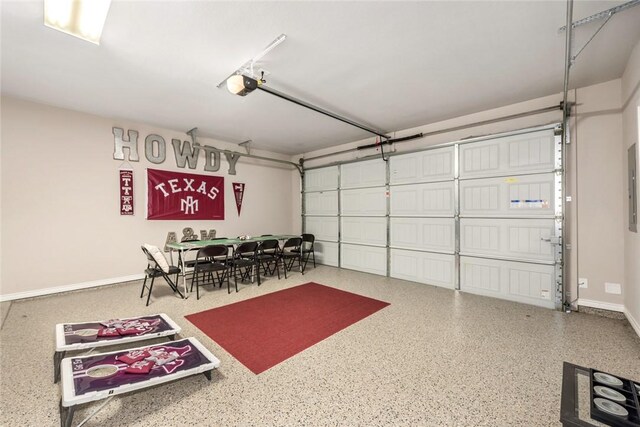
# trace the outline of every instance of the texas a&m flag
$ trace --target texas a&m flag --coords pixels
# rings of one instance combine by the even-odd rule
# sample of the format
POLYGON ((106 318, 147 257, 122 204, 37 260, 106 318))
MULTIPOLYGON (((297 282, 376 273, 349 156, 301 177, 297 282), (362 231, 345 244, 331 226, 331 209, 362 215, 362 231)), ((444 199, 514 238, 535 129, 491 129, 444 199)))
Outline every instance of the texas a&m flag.
POLYGON ((204 220, 224 220, 224 177, 147 169, 147 219, 154 220, 183 220, 187 219, 204 220))

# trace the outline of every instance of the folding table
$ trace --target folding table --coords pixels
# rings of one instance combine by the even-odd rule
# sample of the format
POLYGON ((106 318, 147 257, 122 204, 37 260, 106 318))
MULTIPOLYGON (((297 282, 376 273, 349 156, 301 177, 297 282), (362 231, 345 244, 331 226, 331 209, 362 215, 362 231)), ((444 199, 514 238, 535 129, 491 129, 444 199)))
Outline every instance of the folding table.
POLYGON ((172 341, 182 329, 165 313, 120 319, 124 322, 136 320, 150 324, 137 334, 122 336, 101 337, 97 335, 100 328, 104 327, 100 321, 95 321, 79 323, 71 323, 57 324, 55 328, 56 350, 54 354, 54 384, 59 380, 60 372, 60 362, 65 356, 67 351, 83 350, 123 344, 167 336, 172 341))
POLYGON ((78 425, 82 425, 96 414, 115 396, 155 386, 202 373, 210 381, 212 370, 219 367, 220 361, 195 338, 191 337, 181 340, 155 345, 86 356, 66 358, 62 360, 61 377, 62 397, 60 401, 60 411, 61 425, 67 427, 71 425, 77 405, 107 399, 78 425), (117 356, 123 356, 135 350, 161 350, 178 353, 178 358, 160 366, 156 365, 146 374, 134 374, 125 372, 129 365, 119 360, 117 356))
POLYGON ((171 263, 173 264, 173 252, 178 251, 178 266, 181 270, 182 279, 185 291, 185 298, 187 297, 188 293, 186 281, 186 273, 184 263, 184 252, 196 250, 209 245, 222 245, 234 247, 235 246, 245 242, 257 242, 274 239, 282 241, 289 239, 289 238, 300 237, 300 235, 273 235, 269 236, 254 237, 247 239, 228 239, 206 240, 198 240, 194 241, 169 243, 165 246, 170 250, 171 263))

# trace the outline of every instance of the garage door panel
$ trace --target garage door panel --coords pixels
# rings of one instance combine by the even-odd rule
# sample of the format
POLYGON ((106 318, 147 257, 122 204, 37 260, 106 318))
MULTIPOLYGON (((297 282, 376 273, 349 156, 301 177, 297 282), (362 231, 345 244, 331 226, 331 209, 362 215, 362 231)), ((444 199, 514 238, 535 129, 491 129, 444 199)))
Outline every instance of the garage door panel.
POLYGON ((378 159, 373 160, 347 164, 342 165, 340 175, 341 188, 356 188, 367 187, 384 186, 386 183, 386 166, 385 162, 378 159))
POLYGON ((521 216, 553 216, 555 212, 555 200, 554 195, 555 173, 502 178, 491 178, 460 181, 460 203, 461 215, 496 216, 514 217, 521 216))
POLYGON ((463 218, 460 221, 460 254, 467 255, 494 256, 524 260, 554 262, 555 248, 550 242, 543 240, 555 236, 555 219, 497 219, 463 218))
POLYGON ((347 190, 341 191, 341 210, 342 215, 362 216, 386 216, 386 187, 378 187, 376 188, 371 188, 347 190))
POLYGON ((454 147, 447 147, 445 148, 430 150, 423 152, 390 157, 390 184, 418 183, 425 182, 449 180, 454 178, 454 147))
POLYGON ((349 269, 356 270, 379 275, 386 275, 387 257, 387 252, 386 248, 382 248, 347 244, 341 244, 341 267, 349 269))
POLYGON ((311 191, 334 190, 338 188, 338 182, 339 172, 337 166, 309 170, 305 171, 304 187, 305 191, 311 191))
POLYGON ((555 267, 551 265, 545 265, 461 256, 460 261, 461 274, 460 279, 460 287, 462 291, 541 306, 551 308, 555 307, 555 267))
POLYGON ((452 218, 400 218, 392 217, 390 220, 390 246, 397 248, 440 251, 453 253, 455 249, 455 220, 452 218))
POLYGON ((323 191, 325 192, 304 193, 305 201, 305 215, 338 215, 338 191, 323 191))
POLYGON ((396 216, 453 216, 454 212, 454 181, 449 182, 443 182, 426 184, 404 185, 391 187, 391 215, 396 216))
POLYGON ((327 242, 315 240, 314 244, 314 248, 316 260, 317 263, 324 265, 335 266, 337 268, 339 259, 338 242, 327 242))
POLYGON ((315 217, 305 216, 305 232, 314 235, 317 240, 321 240, 337 242, 339 237, 339 228, 338 217, 315 217))
POLYGON ((391 252, 391 269, 390 276, 396 278, 450 288, 454 288, 455 270, 455 259, 454 255, 450 255, 430 253, 426 252, 392 249, 391 252))
POLYGON ((375 218, 349 217, 342 217, 342 232, 341 241, 347 243, 378 245, 386 247, 387 237, 387 220, 385 217, 375 218))
POLYGON ((460 145, 460 178, 476 178, 500 175, 522 174, 551 171, 555 169, 555 139, 552 129, 530 133, 460 145))

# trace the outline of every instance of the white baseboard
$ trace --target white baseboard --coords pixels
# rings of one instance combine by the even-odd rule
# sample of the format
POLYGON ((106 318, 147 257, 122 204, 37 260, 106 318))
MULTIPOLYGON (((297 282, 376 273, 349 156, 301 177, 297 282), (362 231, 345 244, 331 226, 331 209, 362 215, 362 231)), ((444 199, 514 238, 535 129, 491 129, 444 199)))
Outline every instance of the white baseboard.
POLYGON ((624 313, 625 312, 625 308, 623 304, 616 304, 603 302, 599 301, 585 299, 579 298, 577 304, 579 306, 584 306, 598 309, 602 309, 612 311, 624 313))
POLYGON ((639 337, 640 337, 640 322, 632 316, 628 309, 625 308, 625 309, 624 313, 628 320, 631 325, 639 337))
POLYGON ((615 304, 602 302, 593 300, 579 299, 577 304, 588 307, 607 310, 612 311, 621 312, 625 315, 627 319, 639 337, 640 335, 640 322, 632 316, 628 309, 624 305, 620 304, 615 304))
POLYGON ((0 295, 0 302, 15 300, 40 296, 89 288, 137 280, 142 280, 144 277, 144 273, 132 275, 98 280, 73 284, 50 288, 41 289, 10 294, 0 295))

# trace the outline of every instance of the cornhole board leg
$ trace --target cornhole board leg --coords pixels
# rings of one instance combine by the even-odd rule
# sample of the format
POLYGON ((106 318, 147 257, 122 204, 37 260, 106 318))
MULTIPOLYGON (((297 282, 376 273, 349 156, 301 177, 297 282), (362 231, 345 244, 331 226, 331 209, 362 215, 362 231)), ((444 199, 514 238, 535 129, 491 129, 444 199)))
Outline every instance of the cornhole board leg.
POLYGON ((60 378, 60 364, 62 360, 66 354, 66 351, 56 351, 54 354, 54 384, 58 382, 60 378))
POLYGON ((60 400, 59 409, 60 409, 60 413, 61 427, 70 427, 72 422, 75 410, 75 406, 71 406, 66 408, 62 406, 62 400, 60 400))
POLYGON ((210 381, 212 380, 212 374, 213 370, 208 370, 210 371, 204 371, 203 373, 206 378, 210 381))
MULTIPOLYGON (((65 409, 62 405, 62 401, 60 401, 61 425, 63 427, 71 427, 76 406, 71 406, 65 409)), ((84 419, 79 423, 77 427, 81 427, 82 426, 99 412, 112 400, 114 396, 110 396, 112 397, 107 398, 103 403, 84 419)))

